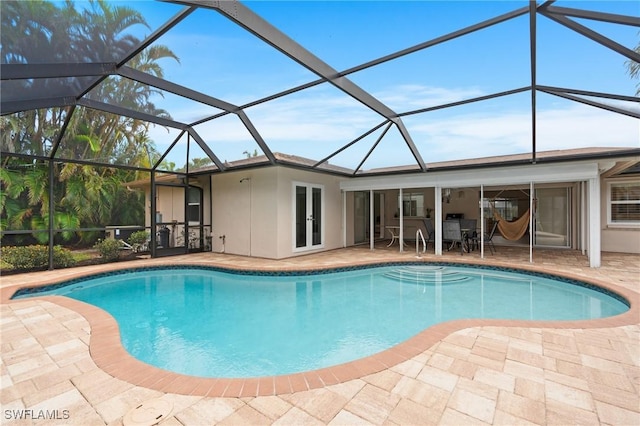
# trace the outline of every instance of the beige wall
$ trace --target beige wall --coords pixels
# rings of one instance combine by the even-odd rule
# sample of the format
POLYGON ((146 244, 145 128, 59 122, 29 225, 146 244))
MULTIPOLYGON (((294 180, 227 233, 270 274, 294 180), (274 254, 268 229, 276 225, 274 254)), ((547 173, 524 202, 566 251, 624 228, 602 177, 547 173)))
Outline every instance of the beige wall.
POLYGON ((635 253, 640 254, 640 227, 623 227, 619 225, 608 225, 607 220, 608 197, 607 188, 607 182, 616 181, 603 179, 601 181, 601 246, 602 251, 628 253, 635 253))
POLYGON ((213 242, 213 250, 217 252, 224 252, 232 254, 249 255, 260 257, 270 257, 275 251, 275 241, 279 230, 274 225, 277 215, 277 203, 267 194, 274 194, 277 183, 277 174, 275 168, 266 168, 253 170, 248 172, 220 173, 212 176, 213 242), (240 182, 244 178, 251 179, 240 182))
MULTIPOLYGON (((342 197, 338 182, 344 178, 285 167, 267 167, 263 169, 216 174, 211 177, 213 187, 211 203, 209 199, 208 177, 199 178, 198 186, 203 187, 204 203, 204 223, 209 224, 209 208, 212 208, 213 224, 213 250, 220 253, 223 249, 227 253, 279 259, 342 247, 342 197), (293 248, 293 181, 324 186, 325 243, 321 249, 297 252, 293 248), (248 177, 252 180, 240 183, 240 179, 248 177), (225 238, 224 248, 220 238, 223 234, 225 238)), ((624 228, 607 226, 607 192, 606 182, 603 178, 601 186, 602 251, 640 253, 640 228, 624 228)), ((479 200, 478 188, 452 189, 450 202, 442 204, 444 217, 448 213, 463 213, 466 218, 479 218, 478 204, 479 200)), ((159 196, 158 210, 163 212, 163 220, 183 220, 182 208, 175 207, 182 202, 170 202, 182 195, 175 193, 179 189, 159 187, 159 196)), ((385 199, 383 225, 397 225, 399 221, 394 215, 398 210, 398 190, 381 191, 385 199)), ((354 241, 353 191, 346 194, 346 245, 352 245, 354 241)), ((421 218, 404 218, 406 240, 414 238, 416 229, 423 227, 421 218)), ((434 209, 434 188, 404 190, 424 193, 426 207, 434 209)), ((573 243, 576 244, 577 233, 575 216, 578 206, 573 205, 573 243)), ((147 226, 150 220, 149 199, 147 199, 147 226)))
POLYGON ((212 176, 213 194, 212 202, 213 214, 213 251, 249 256, 280 259, 328 249, 341 247, 342 232, 341 228, 342 202, 338 177, 283 167, 270 167, 248 171, 218 174, 212 176), (293 252, 293 215, 292 198, 294 181, 324 185, 325 217, 325 243, 321 250, 293 252), (241 179, 247 177, 251 180, 240 183, 241 179), (225 238, 224 248, 221 238, 224 234, 225 238))

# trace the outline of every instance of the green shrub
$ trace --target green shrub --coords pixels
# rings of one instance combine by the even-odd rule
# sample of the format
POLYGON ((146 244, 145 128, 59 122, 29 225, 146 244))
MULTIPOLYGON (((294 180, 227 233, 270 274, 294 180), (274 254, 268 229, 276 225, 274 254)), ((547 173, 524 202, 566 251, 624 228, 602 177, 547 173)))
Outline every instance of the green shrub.
POLYGON ((120 250, 122 246, 121 240, 111 239, 107 239, 103 240, 99 240, 94 246, 95 250, 96 248, 104 261, 113 261, 118 259, 120 255, 120 250))
MULTIPOLYGON (((48 267, 49 259, 48 246, 42 245, 31 245, 29 246, 12 246, 2 247, 0 252, 3 262, 9 264, 15 269, 23 269, 27 270, 32 269, 40 269, 48 267)), ((71 251, 60 246, 54 246, 53 251, 53 264, 54 268, 63 268, 73 266, 75 262, 71 251)))
POLYGON ((150 234, 146 231, 136 231, 130 235, 128 239, 128 243, 133 247, 133 252, 138 252, 146 244, 149 239, 150 234))
POLYGON ((73 255, 72 251, 71 251, 60 246, 53 246, 53 258, 54 268, 63 268, 70 267, 75 265, 76 261, 73 255))

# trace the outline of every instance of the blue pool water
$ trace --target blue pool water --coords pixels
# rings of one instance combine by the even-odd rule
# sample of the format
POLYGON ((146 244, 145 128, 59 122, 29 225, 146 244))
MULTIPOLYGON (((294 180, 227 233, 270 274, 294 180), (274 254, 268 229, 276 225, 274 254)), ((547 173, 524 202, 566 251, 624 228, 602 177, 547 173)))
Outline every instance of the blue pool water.
POLYGON ((328 273, 268 275, 242 274, 202 268, 168 269, 148 269, 88 279, 39 293, 63 295, 95 305, 109 312, 118 321, 123 345, 131 355, 149 364, 179 373, 204 377, 254 377, 286 374, 320 368, 353 360, 377 353, 403 341, 432 325, 449 320, 465 318, 489 318, 539 320, 567 320, 590 319, 617 315, 629 309, 623 299, 586 285, 556 280, 543 276, 488 269, 439 265, 392 265, 328 273))

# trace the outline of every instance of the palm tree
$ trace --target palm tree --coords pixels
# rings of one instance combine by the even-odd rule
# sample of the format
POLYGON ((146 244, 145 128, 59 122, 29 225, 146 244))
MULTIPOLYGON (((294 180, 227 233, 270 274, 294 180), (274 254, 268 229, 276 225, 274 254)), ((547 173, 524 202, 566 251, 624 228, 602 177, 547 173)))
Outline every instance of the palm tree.
MULTIPOLYGON (((636 79, 640 80, 640 63, 630 60, 626 60, 626 64, 629 74, 632 79, 636 79)), ((636 85, 636 91, 635 95, 640 97, 640 81, 636 85)), ((636 53, 640 54, 640 41, 634 49, 636 53)))
MULTIPOLYGON (((148 26, 144 18, 138 11, 126 6, 114 6, 102 0, 91 0, 89 6, 80 12, 68 1, 59 7, 49 2, 37 0, 26 2, 0 2, 2 62, 6 63, 65 62, 95 62, 118 61, 138 44, 139 40, 126 31, 134 25, 148 26)), ((56 202, 53 220, 58 229, 99 226, 109 223, 139 224, 144 213, 144 196, 137 192, 128 191, 121 183, 135 178, 135 172, 106 167, 93 167, 70 164, 55 164, 57 183, 53 189, 56 202)), ((70 158, 94 159, 110 163, 138 165, 149 168, 152 161, 158 158, 153 142, 148 137, 148 123, 84 108, 76 108, 57 154, 70 158)), ((0 226, 4 229, 48 229, 49 203, 48 166, 42 163, 30 164, 17 157, 5 156, 0 177, 0 226)), ((0 122, 2 151, 45 156, 68 112, 67 108, 54 108, 46 110, 28 111, 2 117, 0 122)), ((156 108, 150 100, 153 95, 162 94, 155 89, 124 78, 109 78, 91 93, 92 98, 169 118, 168 112, 156 108)), ((128 65, 162 78, 163 72, 158 60, 164 58, 179 59, 167 46, 154 45, 131 60, 128 65)), ((72 84, 79 88, 82 79, 35 79, 16 83, 15 91, 51 91, 51 84, 58 84, 66 89, 72 84)), ((36 234, 42 242, 48 233, 36 234)), ((63 233, 63 237, 70 238, 72 233, 63 233)))

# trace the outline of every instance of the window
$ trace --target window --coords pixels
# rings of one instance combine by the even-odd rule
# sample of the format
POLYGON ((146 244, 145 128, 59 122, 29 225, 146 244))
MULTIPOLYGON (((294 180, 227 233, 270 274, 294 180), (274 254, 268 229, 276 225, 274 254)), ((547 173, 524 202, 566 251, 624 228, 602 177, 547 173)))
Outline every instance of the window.
POLYGON ((403 197, 402 201, 403 209, 403 216, 408 217, 424 217, 424 194, 416 192, 403 192, 403 197))
MULTIPOLYGON (((497 198, 493 199, 485 199, 483 203, 484 209, 484 217, 489 218, 493 218, 493 210, 497 211, 503 219, 510 221, 518 218, 520 200, 516 198, 497 198)), ((528 199, 524 201, 528 203, 528 199)))
POLYGON ((189 187, 188 192, 187 218, 188 222, 200 222, 201 204, 201 189, 194 187, 189 187))
POLYGON ((608 185, 608 223, 613 225, 620 224, 627 224, 640 225, 640 180, 626 181, 610 182, 608 185))

